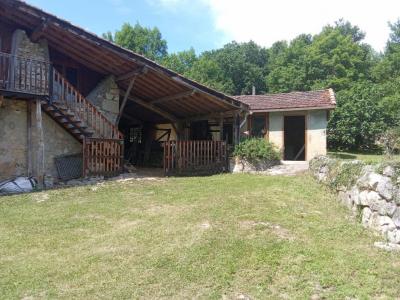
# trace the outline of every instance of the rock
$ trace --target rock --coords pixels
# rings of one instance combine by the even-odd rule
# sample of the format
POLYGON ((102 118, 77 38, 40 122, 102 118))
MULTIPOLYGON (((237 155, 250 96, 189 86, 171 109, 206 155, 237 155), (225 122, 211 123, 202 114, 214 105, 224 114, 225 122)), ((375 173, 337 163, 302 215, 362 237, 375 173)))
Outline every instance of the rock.
POLYGON ((362 214, 361 221, 364 228, 368 227, 368 226, 372 213, 371 209, 368 207, 366 207, 362 209, 362 214))
POLYGON ((374 245, 375 247, 388 251, 400 251, 400 245, 392 243, 379 242, 375 242, 374 245))
POLYGON ((395 203, 400 204, 400 188, 396 187, 394 187, 393 190, 393 199, 395 203))
POLYGON ((50 189, 54 187, 54 179, 51 175, 47 174, 44 177, 44 186, 46 189, 50 189))
POLYGON ((393 197, 393 186, 392 182, 390 178, 382 175, 376 187, 376 191, 384 198, 388 200, 391 200, 393 197))
POLYGON ((397 207, 392 217, 392 219, 394 223, 397 226, 395 227, 400 227, 400 208, 398 207, 397 207))
POLYGON ((392 217, 394 213, 395 212, 397 207, 395 203, 393 202, 389 202, 382 200, 382 202, 380 204, 379 210, 378 210, 381 215, 386 215, 390 217, 392 217))
POLYGON ((318 181, 322 182, 326 182, 328 177, 329 170, 328 166, 324 166, 320 168, 318 172, 317 177, 318 181))
POLYGON ((380 215, 376 212, 372 212, 368 222, 368 227, 372 228, 372 229, 380 231, 381 229, 379 223, 379 219, 380 215))
POLYGON ((367 193, 367 202, 370 204, 374 202, 374 201, 378 201, 382 199, 378 193, 374 191, 371 191, 367 193))
POLYGON ((389 231, 394 230, 396 227, 394 223, 390 217, 384 216, 379 216, 378 218, 378 222, 380 229, 380 231, 384 234, 389 231))
POLYGON ((394 229, 396 230, 388 231, 387 233, 387 237, 389 241, 389 242, 393 243, 398 244, 400 243, 400 230, 394 229))
POLYGON ((368 195, 368 191, 365 190, 360 193, 359 192, 358 200, 359 204, 364 206, 368 206, 369 204, 367 196, 368 195))
POLYGON ((395 169, 391 166, 386 166, 383 170, 383 175, 390 177, 393 177, 395 174, 395 169))
POLYGON ((366 189, 370 186, 368 184, 369 178, 368 180, 370 172, 363 168, 362 175, 357 181, 357 186, 362 189, 366 189))
POLYGON ((360 204, 359 200, 359 196, 360 192, 357 186, 353 186, 350 193, 350 196, 354 205, 358 205, 360 204))

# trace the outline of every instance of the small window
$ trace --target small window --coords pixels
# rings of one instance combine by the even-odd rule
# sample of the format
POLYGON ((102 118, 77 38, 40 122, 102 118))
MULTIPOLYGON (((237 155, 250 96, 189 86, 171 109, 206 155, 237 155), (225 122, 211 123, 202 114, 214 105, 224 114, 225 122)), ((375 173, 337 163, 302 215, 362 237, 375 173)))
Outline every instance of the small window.
POLYGON ((266 116, 264 115, 254 115, 252 116, 251 125, 251 136, 256 137, 264 137, 266 133, 266 116))
POLYGON ((139 144, 142 143, 142 128, 140 127, 129 128, 129 142, 131 143, 135 143, 139 144))

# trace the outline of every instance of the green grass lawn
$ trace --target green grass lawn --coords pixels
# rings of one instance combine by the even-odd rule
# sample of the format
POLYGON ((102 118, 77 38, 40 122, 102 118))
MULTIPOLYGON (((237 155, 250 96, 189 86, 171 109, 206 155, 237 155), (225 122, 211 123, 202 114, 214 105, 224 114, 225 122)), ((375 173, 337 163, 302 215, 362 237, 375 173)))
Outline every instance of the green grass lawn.
POLYGON ((374 247, 373 242, 380 239, 350 218, 348 210, 337 203, 333 195, 307 175, 295 177, 270 177, 251 175, 220 175, 211 177, 162 179, 155 181, 110 182, 100 185, 58 190, 0 198, 0 299, 78 298, 82 299, 105 298, 127 299, 140 298, 195 298, 234 299, 243 294, 252 298, 285 299, 306 299, 317 295, 325 299, 370 298, 388 299, 400 296, 400 254, 385 252, 374 247))
MULTIPOLYGON (((328 156, 335 158, 347 160, 355 160, 355 159, 363 161, 367 163, 379 163, 387 159, 383 154, 360 153, 358 152, 346 152, 330 151, 329 153, 328 151, 328 156)), ((400 155, 396 155, 390 160, 399 161, 400 161, 400 155)))

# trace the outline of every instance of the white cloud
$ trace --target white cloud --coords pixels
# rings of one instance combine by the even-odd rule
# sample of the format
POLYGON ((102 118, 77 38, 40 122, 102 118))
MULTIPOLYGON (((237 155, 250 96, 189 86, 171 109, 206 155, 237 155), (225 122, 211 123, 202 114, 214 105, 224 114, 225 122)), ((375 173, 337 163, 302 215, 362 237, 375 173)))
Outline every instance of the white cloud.
POLYGON ((112 7, 118 14, 122 15, 126 15, 130 14, 133 11, 128 2, 124 0, 108 0, 112 7))
MULTIPOLYGON (((290 40, 303 33, 317 34, 326 25, 343 18, 358 26, 367 33, 365 41, 370 44, 377 50, 383 50, 389 34, 388 22, 397 20, 400 16, 400 0, 337 0, 333 1, 323 0, 147 0, 147 2, 158 8, 171 11, 184 10, 190 8, 204 7, 206 9, 197 11, 198 14, 212 13, 215 29, 223 33, 219 42, 225 43, 234 40, 241 42, 252 40, 263 46, 269 46, 279 40, 290 40), (202 4, 201 6, 195 4, 202 4)), ((123 1, 121 0, 109 0, 113 1, 123 1)))
MULTIPOLYGON (((367 33, 366 41, 378 50, 382 50, 388 37, 388 21, 394 21, 400 17, 400 0, 339 0, 333 1, 319 0, 201 0, 206 3, 210 8, 214 16, 216 29, 220 30, 225 33, 228 40, 247 41, 252 40, 264 46, 269 46, 277 40, 290 40, 302 33, 318 33, 325 24, 331 24, 338 19, 343 18, 358 26, 367 33)), ((164 2, 175 2, 183 0, 160 0, 164 2)))

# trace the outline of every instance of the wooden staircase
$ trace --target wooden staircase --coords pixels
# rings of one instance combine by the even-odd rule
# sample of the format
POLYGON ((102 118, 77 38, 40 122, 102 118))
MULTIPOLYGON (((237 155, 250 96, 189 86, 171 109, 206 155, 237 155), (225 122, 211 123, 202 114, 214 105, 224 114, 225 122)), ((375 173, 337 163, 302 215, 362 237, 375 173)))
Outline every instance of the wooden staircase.
POLYGON ((117 126, 112 123, 88 100, 75 88, 58 72, 54 69, 53 74, 53 80, 52 91, 50 95, 50 101, 42 101, 42 108, 55 120, 77 139, 81 142, 86 138, 120 139, 124 138, 117 126))

